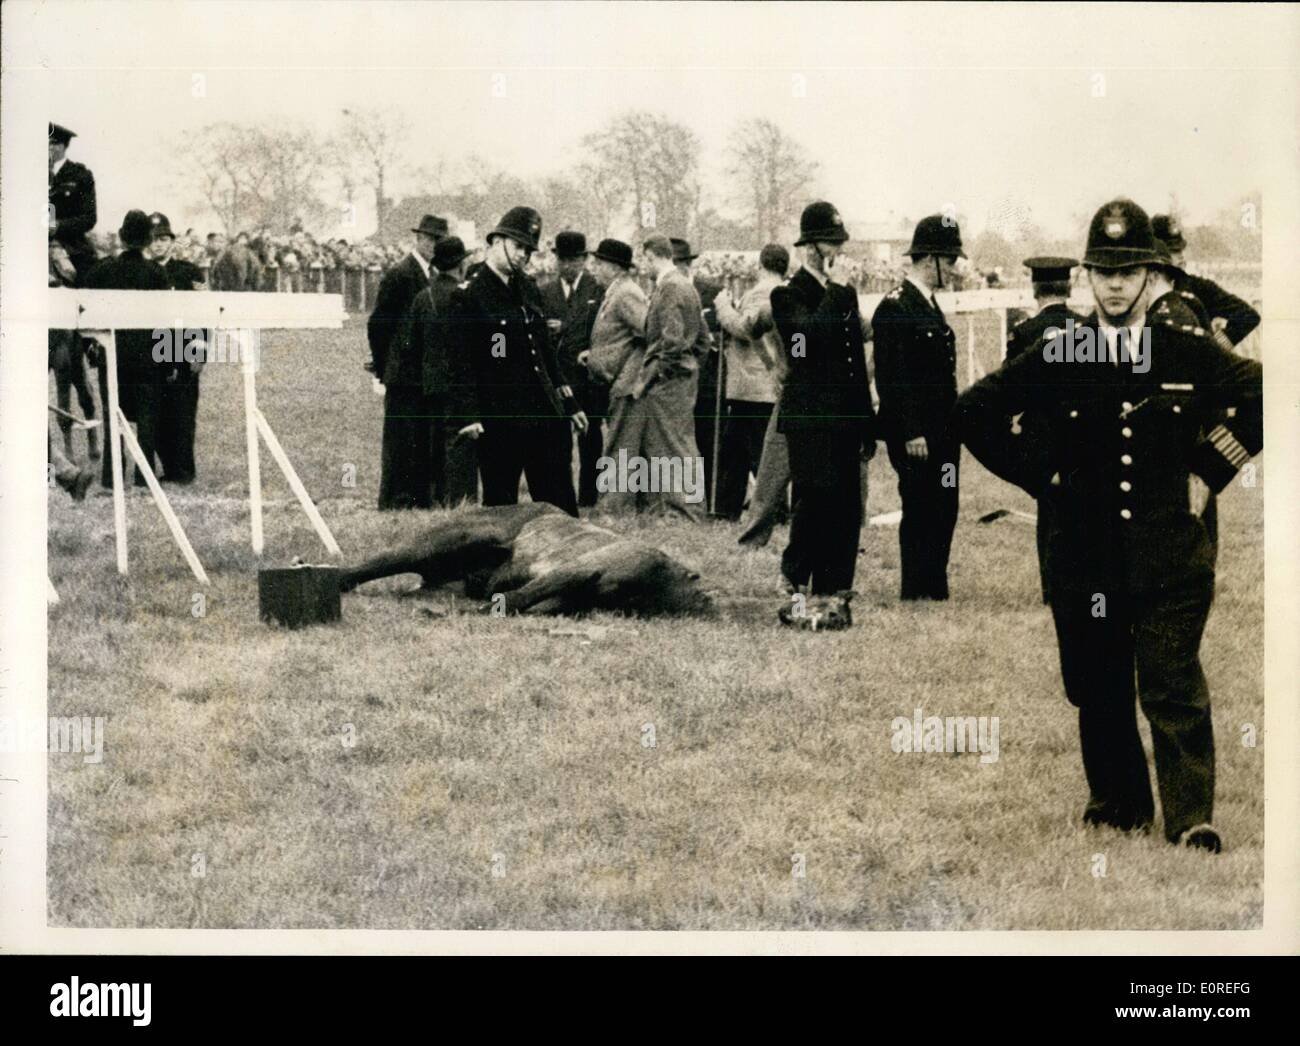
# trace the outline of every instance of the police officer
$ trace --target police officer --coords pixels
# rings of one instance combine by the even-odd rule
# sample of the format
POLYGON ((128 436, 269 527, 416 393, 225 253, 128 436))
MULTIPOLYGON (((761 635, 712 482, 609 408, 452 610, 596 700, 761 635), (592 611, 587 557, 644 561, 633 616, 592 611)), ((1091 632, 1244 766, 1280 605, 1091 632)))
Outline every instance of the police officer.
MULTIPOLYGON (((1032 291, 1038 311, 1035 315, 1014 327, 1009 334, 1005 359, 1009 361, 1027 351, 1041 351, 1048 340, 1068 328, 1068 323, 1082 324, 1085 318, 1071 309, 1067 303, 1071 286, 1071 272, 1080 263, 1071 257, 1037 256, 1025 260, 1023 264, 1030 270, 1032 291)), ((1036 538, 1043 602, 1049 602, 1050 594, 1047 577, 1044 567, 1050 505, 1047 501, 1039 501, 1036 525, 1036 538)), ((1021 439, 1033 442, 1046 436, 1043 419, 1031 415, 1022 416, 1012 431, 1021 439)))
MULTIPOLYGON (((771 289, 772 315, 790 364, 781 395, 778 426, 786 438, 793 489, 793 509, 789 543, 782 556, 782 575, 790 588, 813 595, 831 595, 852 590, 862 517, 860 461, 874 452, 876 429, 864 352, 863 330, 856 289, 850 284, 846 266, 837 259, 849 236, 834 205, 818 200, 802 211, 797 247, 802 248, 803 264, 790 280, 771 289)), ((780 620, 792 623, 785 607, 780 620)))
MULTIPOLYGON (((88 168, 65 157, 74 131, 51 122, 48 126, 49 179, 48 184, 48 236, 51 246, 61 248, 72 268, 70 273, 61 271, 62 282, 80 286, 98 258, 87 236, 98 220, 94 176, 88 168)), ((50 331, 48 336, 51 364, 55 370, 58 404, 65 412, 70 408, 71 392, 75 388, 83 415, 87 420, 95 417, 94 401, 87 383, 85 370, 86 342, 75 331, 50 331)), ((71 419, 60 416, 58 420, 67 454, 72 456, 71 419)), ((88 453, 92 459, 98 456, 97 429, 87 429, 88 453)))
POLYGON ((1224 349, 1229 349, 1238 344, 1258 326, 1261 318, 1258 312, 1246 302, 1227 291, 1213 280, 1187 273, 1183 267, 1186 244, 1179 221, 1175 216, 1157 214, 1152 219, 1154 234, 1158 242, 1168 251, 1175 289, 1191 294, 1202 304, 1209 319, 1208 330, 1224 349))
POLYGON ((956 399, 955 338, 934 294, 952 282, 955 259, 965 257, 958 224, 950 217, 935 214, 918 222, 910 247, 911 271, 902 285, 883 297, 873 316, 875 378, 879 401, 881 435, 885 438, 891 463, 898 474, 903 514, 899 533, 901 560, 901 599, 948 599, 947 568, 958 508, 959 442, 949 429, 951 409, 956 399))
POLYGON ((449 421, 463 438, 476 439, 485 506, 517 504, 520 477, 525 475, 532 500, 549 502, 576 516, 577 510, 571 465, 574 429, 585 433, 588 422, 569 386, 561 379, 539 289, 524 270, 537 248, 542 224, 539 212, 527 207, 511 208, 487 236, 488 252, 484 263, 451 296, 449 309, 457 341, 450 354, 449 421))
POLYGON ((1090 795, 1083 821, 1124 830, 1144 830, 1154 821, 1154 804, 1135 712, 1135 695, 1150 724, 1166 839, 1217 853, 1223 843, 1211 823, 1215 772, 1209 694, 1197 655, 1215 584, 1209 537, 1199 516, 1207 489, 1221 492, 1244 462, 1262 448, 1262 367, 1225 349, 1196 328, 1148 315, 1146 297, 1150 265, 1159 261, 1150 219, 1134 202, 1120 198, 1101 207, 1090 224, 1084 263, 1097 305, 1068 356, 1025 352, 966 391, 958 402, 955 421, 967 446, 992 471, 1052 505, 1046 562, 1066 696, 1078 708, 1081 749, 1090 795), (1047 419, 1048 439, 1031 444, 1003 439, 1008 417, 1024 410, 1047 419), (1145 347, 1123 347, 1126 338, 1150 338, 1145 347), (1214 424, 1214 415, 1231 406, 1236 415, 1214 424))
MULTIPOLYGON (((192 483, 196 475, 194 451, 200 375, 204 357, 195 351, 200 341, 204 344, 209 340, 200 331, 179 329, 172 332, 171 360, 158 363, 158 406, 157 451, 163 471, 162 479, 181 484, 192 483)), ((201 288, 204 278, 203 271, 196 265, 174 254, 175 237, 166 216, 156 211, 150 217, 152 228, 151 256, 162 268, 172 289, 189 291, 201 288)))

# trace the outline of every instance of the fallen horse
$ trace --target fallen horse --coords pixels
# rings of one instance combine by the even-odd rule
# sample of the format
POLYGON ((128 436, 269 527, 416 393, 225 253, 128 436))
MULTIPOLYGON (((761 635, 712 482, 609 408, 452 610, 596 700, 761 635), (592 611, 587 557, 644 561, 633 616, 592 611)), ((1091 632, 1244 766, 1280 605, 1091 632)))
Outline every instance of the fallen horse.
POLYGON ((571 614, 594 610, 619 610, 640 615, 686 615, 711 613, 712 601, 699 585, 700 575, 676 562, 664 552, 568 514, 544 502, 512 506, 475 508, 453 513, 415 541, 341 571, 341 591, 348 592, 365 582, 405 573, 420 574, 423 587, 430 589, 463 580, 467 597, 487 601, 488 608, 502 613, 571 614))

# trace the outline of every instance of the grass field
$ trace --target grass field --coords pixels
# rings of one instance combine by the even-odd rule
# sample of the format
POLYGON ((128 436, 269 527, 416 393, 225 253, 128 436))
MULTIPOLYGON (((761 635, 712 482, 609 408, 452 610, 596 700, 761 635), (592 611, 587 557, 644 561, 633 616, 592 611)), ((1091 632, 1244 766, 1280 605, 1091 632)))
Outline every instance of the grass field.
MULTIPOLYGON (((1051 619, 1039 600, 1032 526, 1009 521, 981 527, 975 517, 993 508, 1034 506, 966 457, 948 605, 900 605, 896 529, 865 528, 851 631, 791 634, 774 623, 781 530, 766 551, 739 550, 732 525, 644 525, 644 536, 702 571, 711 588, 762 613, 709 622, 594 618, 589 639, 565 621, 482 617, 444 597, 406 597, 413 577, 377 583, 344 598, 342 624, 291 633, 260 625, 248 515, 238 368, 213 364, 202 378, 198 484, 173 500, 212 579, 203 616, 194 616, 196 586, 148 496, 130 495, 131 577, 114 572, 111 498, 50 495, 49 570, 64 602, 50 611, 50 714, 107 717, 104 762, 52 754, 49 765, 48 917, 57 926, 604 929, 1216 929, 1260 926, 1263 876, 1263 749, 1241 745, 1243 723, 1262 727, 1263 489, 1231 489, 1224 499, 1218 595, 1203 647, 1219 747, 1218 822, 1229 849, 1219 858, 1079 826, 1085 791, 1072 709, 1061 694, 1051 619), (893 753, 891 722, 920 708, 928 715, 1000 717, 999 756, 893 753)), ((354 324, 341 333, 268 333, 258 391, 265 412, 348 556, 362 555, 419 531, 429 515, 376 513, 381 402, 361 368, 364 334, 354 324)), ((268 564, 325 554, 267 454, 263 456, 268 564)), ((892 474, 882 452, 872 464, 870 513, 899 506, 892 474)))

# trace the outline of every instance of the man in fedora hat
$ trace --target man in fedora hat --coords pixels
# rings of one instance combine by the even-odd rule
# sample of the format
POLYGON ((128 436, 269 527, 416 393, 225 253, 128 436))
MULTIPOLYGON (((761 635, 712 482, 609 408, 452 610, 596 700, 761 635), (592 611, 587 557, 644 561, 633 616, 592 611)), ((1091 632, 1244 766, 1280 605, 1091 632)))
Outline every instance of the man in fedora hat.
POLYGON ((588 419, 561 373, 538 287, 525 269, 538 248, 542 221, 536 209, 514 206, 487 236, 487 259, 451 294, 449 311, 457 338, 449 353, 451 364, 449 423, 461 437, 476 440, 485 506, 517 504, 521 476, 526 477, 531 500, 549 502, 574 516, 578 515, 571 470, 573 431, 586 432, 588 419))
MULTIPOLYGON (((803 263, 792 277, 770 291, 772 315, 787 356, 788 368, 779 403, 778 429, 786 438, 793 493, 793 507, 789 543, 783 553, 781 568, 787 589, 802 595, 842 595, 852 591, 862 518, 861 460, 875 451, 875 422, 864 350, 863 324, 855 288, 851 284, 839 254, 849 235, 835 206, 818 200, 803 209, 796 248, 802 248, 803 263)), ((782 607, 780 621, 794 625, 791 605, 782 607)))
POLYGON ((955 422, 969 450, 995 474, 1052 503, 1045 561, 1066 697, 1078 710, 1082 759, 1089 791, 1084 824, 1145 832, 1154 821, 1154 801, 1134 704, 1139 703, 1150 725, 1166 839, 1216 853, 1223 843, 1212 823, 1215 769, 1209 693, 1199 661, 1200 641, 1213 598, 1215 571, 1210 539, 1200 515, 1208 491, 1221 492, 1263 443, 1262 366, 1223 348, 1202 329, 1147 312, 1150 268, 1161 263, 1150 220, 1137 203, 1119 198, 1101 206, 1090 225, 1083 262, 1098 308, 1070 338, 1072 352, 1024 352, 964 392, 957 405, 955 422), (1024 411, 1046 420, 1047 437, 1029 445, 1005 438, 1007 418, 1024 411))
POLYGON ((430 456, 429 463, 433 503, 452 508, 464 501, 478 503, 477 465, 474 441, 457 437, 457 431, 447 421, 452 368, 450 354, 458 350, 457 338, 449 316, 451 297, 464 278, 469 256, 460 237, 449 236, 439 240, 433 256, 433 267, 437 272, 429 287, 418 294, 411 307, 409 341, 413 348, 422 351, 422 381, 426 410, 430 417, 430 456))
MULTIPOLYGON (((151 469, 155 468, 156 439, 158 419, 159 368, 152 359, 156 333, 149 330, 118 330, 115 335, 120 407, 128 420, 135 423, 137 441, 151 469)), ((152 244, 153 224, 145 212, 134 208, 126 214, 117 235, 124 249, 115 257, 101 260, 87 274, 85 286, 96 289, 127 290, 167 290, 169 286, 165 271, 145 253, 152 244)), ((104 488, 112 487, 112 455, 106 447, 102 461, 101 483, 104 488)), ((100 398, 107 416, 108 388, 106 360, 101 360, 99 371, 100 398)), ((135 486, 148 486, 142 474, 137 468, 135 486)))
POLYGON ((1200 302, 1209 318, 1208 330, 1223 348, 1230 349, 1239 343, 1260 324, 1260 315, 1249 303, 1227 291, 1213 280, 1188 273, 1184 266, 1186 243, 1179 220, 1174 215, 1158 214, 1151 219, 1155 237, 1168 253, 1168 265, 1175 289, 1192 295, 1200 302))
POLYGON ((602 422, 609 410, 607 386, 591 379, 585 368, 577 364, 577 358, 590 347, 590 331, 603 296, 602 284, 586 269, 588 254, 585 236, 579 232, 568 231, 557 234, 554 244, 558 270, 555 277, 540 287, 551 331, 556 340, 560 371, 572 389, 588 420, 588 430, 578 437, 579 466, 578 507, 593 507, 597 502, 596 474, 602 447, 602 422))
POLYGON ((438 240, 448 233, 446 219, 426 214, 412 231, 416 240, 410 254, 383 274, 367 328, 373 373, 384 384, 385 396, 381 457, 382 467, 378 506, 382 510, 431 507, 432 499, 429 453, 431 430, 423 392, 422 348, 410 345, 407 335, 410 306, 419 292, 430 287, 430 264, 438 240))
MULTIPOLYGON (((172 332, 172 358, 164 362, 155 361, 159 368, 157 449, 163 472, 162 479, 176 483, 192 483, 196 476, 195 443, 199 380, 204 360, 203 355, 195 351, 198 345, 206 345, 211 339, 202 331, 177 329, 172 332)), ((175 290, 195 290, 201 287, 204 279, 202 270, 196 265, 175 255, 175 237, 166 216, 157 211, 149 216, 153 227, 151 255, 164 271, 170 287, 175 290)))
POLYGON ((948 423, 957 392, 955 336, 936 300, 935 292, 952 283, 955 260, 964 256, 958 223, 950 216, 936 214, 920 220, 907 253, 912 263, 906 280, 882 299, 873 316, 875 380, 879 398, 880 428, 898 479, 903 512, 899 530, 902 600, 948 599, 947 569, 958 508, 958 474, 961 448, 948 423))

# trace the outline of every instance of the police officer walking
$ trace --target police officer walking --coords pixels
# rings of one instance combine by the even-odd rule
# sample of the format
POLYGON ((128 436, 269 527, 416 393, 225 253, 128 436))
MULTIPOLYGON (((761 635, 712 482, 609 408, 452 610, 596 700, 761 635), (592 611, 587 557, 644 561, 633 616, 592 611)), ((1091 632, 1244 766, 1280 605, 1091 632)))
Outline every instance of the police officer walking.
POLYGON ((950 429, 951 408, 956 399, 955 336, 936 300, 935 293, 951 283, 955 259, 964 256, 958 223, 945 215, 932 215, 918 222, 910 247, 911 269, 904 283, 883 298, 873 316, 875 380, 879 399, 880 429, 899 480, 902 514, 899 534, 901 559, 901 599, 948 599, 947 567, 957 515, 960 443, 950 429))
MULTIPOLYGON (((808 205, 801 214, 800 237, 794 246, 802 248, 803 264, 790 280, 771 289, 772 316, 788 356, 789 370, 781 393, 778 428, 786 436, 793 489, 793 510, 789 543, 782 556, 782 574, 790 588, 813 595, 831 595, 852 590, 862 517, 860 461, 875 450, 876 429, 865 360, 862 324, 856 291, 838 257, 849 236, 835 207, 820 200, 808 205)), ((790 623, 784 611, 780 620, 790 623)))
POLYGON ((1134 703, 1138 700, 1150 724, 1166 839, 1218 853, 1223 843, 1212 822, 1215 771, 1209 693, 1197 654, 1214 591, 1214 565, 1209 536, 1200 515, 1208 490, 1222 491, 1247 459, 1262 448, 1262 366, 1222 348, 1201 330, 1147 314, 1149 267, 1159 261, 1151 221, 1137 204, 1123 198, 1102 206, 1090 224, 1084 263, 1097 305, 1068 354, 1023 353, 967 390, 956 405, 956 424, 968 448, 993 472, 1052 505, 1045 560, 1066 696, 1078 708, 1082 757, 1090 795, 1083 817, 1085 824, 1144 831, 1154 820, 1154 805, 1134 703), (1009 417, 1026 410, 1046 420, 1049 438, 1029 444, 1004 438, 1009 417), (1220 423, 1213 420, 1230 407, 1237 412, 1220 423))
POLYGON ((449 421, 463 438, 476 439, 485 506, 516 504, 521 476, 526 477, 531 500, 549 502, 576 517, 577 509, 572 473, 573 428, 583 434, 589 424, 570 388, 561 378, 539 289, 524 270, 537 248, 542 222, 538 212, 525 206, 510 209, 487 236, 488 252, 484 263, 451 295, 449 310, 457 342, 450 352, 449 421))

